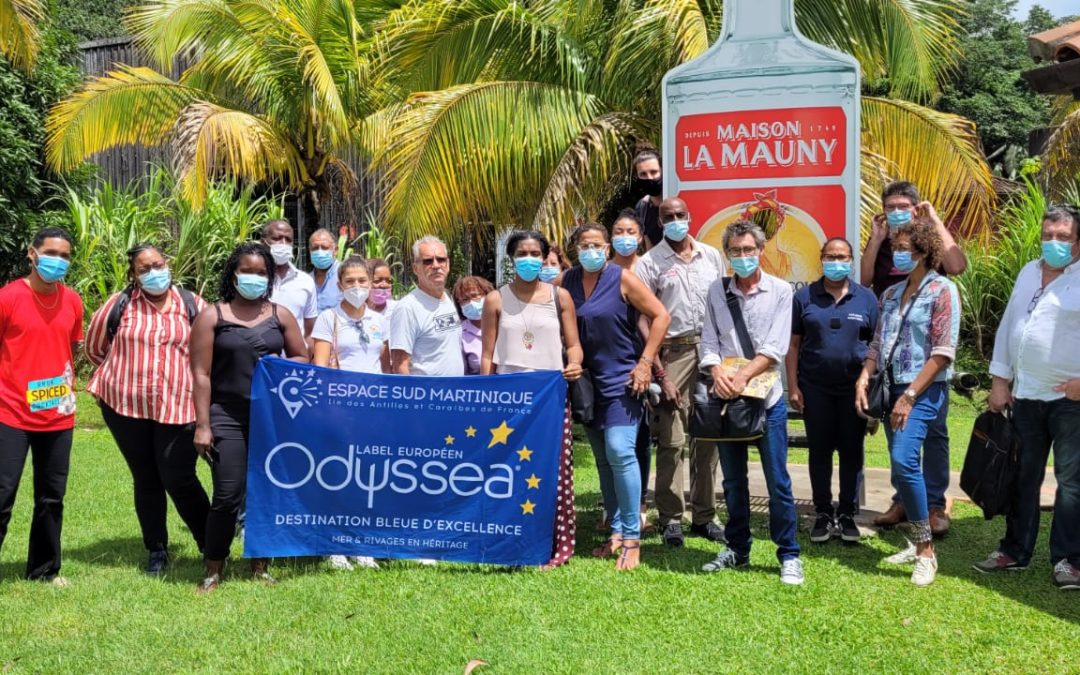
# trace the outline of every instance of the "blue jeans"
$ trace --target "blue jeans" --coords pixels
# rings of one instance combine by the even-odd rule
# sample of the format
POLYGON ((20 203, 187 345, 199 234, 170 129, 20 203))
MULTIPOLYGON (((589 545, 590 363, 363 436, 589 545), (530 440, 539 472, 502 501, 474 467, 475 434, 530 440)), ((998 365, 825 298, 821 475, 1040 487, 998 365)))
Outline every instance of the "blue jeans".
MULTIPOLYGON (((799 556, 800 550, 796 537, 797 519, 790 478, 787 469, 787 405, 782 400, 767 410, 766 433, 754 443, 759 451, 769 497, 769 522, 771 538, 777 546, 777 558, 782 562, 799 556)), ((748 479, 748 442, 718 442, 719 460, 723 474, 723 488, 728 517, 725 530, 728 547, 741 557, 749 556, 752 543, 750 524, 750 505, 748 479)))
MULTIPOLYGON (((888 418, 884 423, 890 454, 892 484, 897 487, 908 518, 916 527, 916 542, 929 541, 929 515, 928 492, 922 466, 925 460, 921 455, 927 455, 929 450, 924 447, 931 427, 935 422, 948 395, 946 383, 937 382, 930 385, 916 400, 909 415, 904 429, 894 431, 888 418)), ((891 404, 895 403, 908 388, 908 384, 894 385, 891 390, 891 404)))
POLYGON ((628 425, 610 426, 600 430, 586 425, 586 430, 596 462, 603 501, 610 522, 612 534, 621 536, 626 539, 640 539, 640 508, 642 489, 641 477, 636 454, 636 444, 639 424, 628 425))
MULTIPOLYGON (((923 454, 922 463, 928 507, 944 509, 946 505, 946 493, 950 479, 949 448, 949 439, 947 421, 948 416, 949 400, 946 389, 946 395, 935 419, 930 423, 923 446, 923 454)), ((898 487, 894 479, 893 484, 895 491, 893 501, 898 503, 901 499, 898 487)))
POLYGON ((1006 519, 1006 533, 999 546, 1000 550, 1024 565, 1030 562, 1038 532, 1040 519, 1039 496, 1051 447, 1054 454, 1054 470, 1058 485, 1050 534, 1050 555, 1052 565, 1065 558, 1075 565, 1080 564, 1080 402, 1063 399, 1048 401, 1016 399, 1013 409, 1013 419, 1016 429, 1023 441, 1012 516, 1006 519))

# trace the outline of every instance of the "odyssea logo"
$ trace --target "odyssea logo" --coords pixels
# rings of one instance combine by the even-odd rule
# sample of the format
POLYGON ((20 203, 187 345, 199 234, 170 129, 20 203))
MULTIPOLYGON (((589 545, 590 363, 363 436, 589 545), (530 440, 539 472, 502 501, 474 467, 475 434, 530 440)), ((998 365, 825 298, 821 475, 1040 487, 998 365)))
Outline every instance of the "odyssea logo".
POLYGON ((295 419, 301 410, 306 407, 314 407, 318 402, 321 395, 322 380, 317 378, 315 369, 310 369, 305 372, 301 369, 293 369, 288 375, 282 378, 270 392, 276 394, 291 419, 295 419))

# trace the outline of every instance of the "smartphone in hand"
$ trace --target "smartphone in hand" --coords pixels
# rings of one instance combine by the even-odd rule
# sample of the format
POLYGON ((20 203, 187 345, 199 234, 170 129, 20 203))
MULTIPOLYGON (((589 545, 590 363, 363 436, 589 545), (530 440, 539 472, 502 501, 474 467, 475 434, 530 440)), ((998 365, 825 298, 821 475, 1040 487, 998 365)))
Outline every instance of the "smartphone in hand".
POLYGON ((215 467, 220 461, 220 453, 212 444, 209 449, 203 454, 203 458, 211 468, 215 467))

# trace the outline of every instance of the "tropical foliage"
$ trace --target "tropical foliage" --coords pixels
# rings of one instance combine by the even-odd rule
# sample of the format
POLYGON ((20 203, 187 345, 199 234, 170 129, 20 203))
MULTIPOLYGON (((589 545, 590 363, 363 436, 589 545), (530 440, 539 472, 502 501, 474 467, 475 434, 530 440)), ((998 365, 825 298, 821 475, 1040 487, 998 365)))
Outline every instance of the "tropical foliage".
POLYGON ((41 0, 0 0, 0 54, 8 58, 13 64, 27 72, 32 69, 38 54, 40 37, 38 23, 43 20, 45 13, 45 3, 41 0))
POLYGON ((175 281, 209 299, 216 297, 218 277, 226 259, 236 244, 253 239, 261 222, 283 215, 280 203, 253 195, 251 189, 226 182, 210 183, 201 208, 197 209, 177 190, 176 182, 168 171, 157 167, 141 187, 131 186, 119 189, 106 182, 86 198, 71 190, 65 200, 69 217, 68 226, 75 240, 69 283, 79 292, 89 313, 129 283, 126 251, 141 242, 155 243, 170 259, 170 268, 175 281))

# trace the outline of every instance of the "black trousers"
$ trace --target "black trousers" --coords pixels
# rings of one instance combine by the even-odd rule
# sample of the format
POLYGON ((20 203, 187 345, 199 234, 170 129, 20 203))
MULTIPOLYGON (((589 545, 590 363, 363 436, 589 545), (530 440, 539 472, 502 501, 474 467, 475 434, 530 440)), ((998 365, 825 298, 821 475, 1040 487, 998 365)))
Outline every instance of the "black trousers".
POLYGON ((196 469, 197 454, 193 447, 194 424, 177 425, 163 424, 153 420, 135 418, 122 415, 103 403, 99 403, 103 417, 132 474, 134 489, 134 504, 145 547, 150 551, 166 551, 169 541, 167 527, 167 495, 171 497, 178 513, 189 529, 199 549, 204 549, 207 515, 210 505, 208 496, 197 478, 196 469))
POLYGON ((206 560, 225 560, 229 555, 231 544, 235 536, 237 517, 243 505, 246 489, 248 430, 248 411, 229 410, 213 403, 210 410, 211 425, 218 459, 212 470, 213 482, 213 494, 207 519, 205 556, 206 560))
POLYGON ((28 452, 32 454, 34 503, 29 539, 26 573, 28 579, 50 579, 59 573, 61 566, 61 537, 63 513, 63 504, 68 476, 73 430, 45 432, 25 431, 0 423, 0 547, 4 542, 28 452))
POLYGON ((650 473, 652 454, 651 450, 652 446, 651 429, 649 423, 650 414, 644 414, 639 425, 636 441, 635 452, 636 458, 639 466, 641 478, 641 501, 644 505, 650 473))
POLYGON ((817 513, 833 514, 832 494, 831 489, 834 450, 839 455, 840 489, 836 515, 854 515, 858 509, 858 491, 864 463, 864 443, 867 421, 858 416, 854 402, 854 392, 840 394, 811 384, 800 378, 799 385, 804 401, 804 416, 809 452, 808 460, 814 506, 817 513))

